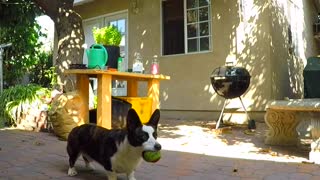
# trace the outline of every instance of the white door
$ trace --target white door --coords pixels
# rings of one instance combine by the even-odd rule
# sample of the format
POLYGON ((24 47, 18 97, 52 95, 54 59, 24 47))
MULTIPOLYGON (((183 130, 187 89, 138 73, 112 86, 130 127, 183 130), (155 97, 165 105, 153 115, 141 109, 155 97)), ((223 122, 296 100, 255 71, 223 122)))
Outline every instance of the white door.
MULTIPOLYGON (((127 19, 128 19, 127 11, 120 11, 122 12, 118 12, 110 14, 109 14, 95 18, 87 19, 83 21, 83 25, 85 36, 85 47, 88 48, 93 44, 95 43, 93 36, 92 29, 95 27, 99 28, 111 25, 117 26, 116 27, 121 31, 122 35, 122 39, 120 45, 120 55, 123 59, 123 68, 126 69, 128 68, 128 23, 127 19)), ((112 95, 117 96, 126 96, 127 94, 127 83, 122 81, 113 81, 112 86, 112 95)), ((93 89, 95 93, 97 86, 97 84, 96 79, 93 79, 93 89)), ((83 61, 84 65, 88 63, 88 61, 86 53, 84 53, 83 61)))
MULTIPOLYGON (((92 29, 95 27, 102 27, 102 22, 100 18, 97 19, 96 19, 85 21, 83 22, 83 26, 85 37, 85 48, 89 48, 91 45, 95 43, 93 36, 92 29)), ((84 64, 88 64, 88 60, 86 52, 84 52, 83 58, 83 62, 84 64)))
POLYGON ((105 17, 104 22, 105 25, 112 25, 118 28, 120 31, 122 35, 122 39, 120 43, 120 53, 121 57, 123 57, 125 63, 124 64, 124 69, 127 69, 128 59, 128 45, 127 47, 128 42, 128 38, 127 17, 127 13, 120 13, 122 14, 118 14, 105 17))

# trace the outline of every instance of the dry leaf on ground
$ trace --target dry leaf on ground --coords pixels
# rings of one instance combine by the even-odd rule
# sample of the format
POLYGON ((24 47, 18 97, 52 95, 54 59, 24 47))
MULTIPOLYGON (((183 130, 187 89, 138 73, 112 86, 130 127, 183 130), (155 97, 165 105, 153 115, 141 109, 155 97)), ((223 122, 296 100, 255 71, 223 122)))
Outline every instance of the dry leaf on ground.
POLYGON ((258 150, 260 151, 257 152, 264 153, 270 153, 271 151, 271 147, 267 148, 263 148, 258 150))
POLYGON ((249 135, 255 135, 255 131, 249 130, 251 129, 246 129, 244 132, 244 134, 249 135))
POLYGON ((39 146, 41 146, 45 144, 42 142, 36 141, 35 140, 34 145, 39 146))
POLYGON ((184 142, 186 143, 183 143, 180 145, 184 146, 188 144, 188 142, 184 142))

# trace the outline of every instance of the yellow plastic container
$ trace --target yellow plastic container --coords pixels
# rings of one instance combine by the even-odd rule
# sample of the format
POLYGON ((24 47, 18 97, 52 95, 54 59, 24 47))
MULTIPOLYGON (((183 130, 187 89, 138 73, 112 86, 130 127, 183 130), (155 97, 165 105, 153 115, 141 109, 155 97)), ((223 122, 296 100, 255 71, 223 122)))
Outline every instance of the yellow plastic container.
POLYGON ((132 104, 132 108, 136 111, 142 123, 145 124, 148 122, 151 116, 152 112, 152 98, 146 97, 116 97, 118 98, 126 101, 132 104))

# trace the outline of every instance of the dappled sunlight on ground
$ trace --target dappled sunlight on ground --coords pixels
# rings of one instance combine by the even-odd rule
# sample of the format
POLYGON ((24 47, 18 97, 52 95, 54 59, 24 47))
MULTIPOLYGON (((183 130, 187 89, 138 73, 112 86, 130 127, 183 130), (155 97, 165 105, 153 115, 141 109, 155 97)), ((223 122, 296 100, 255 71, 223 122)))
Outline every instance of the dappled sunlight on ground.
MULTIPOLYGON (((229 133, 216 135, 212 134, 209 129, 197 124, 191 123, 184 123, 181 126, 172 124, 166 126, 162 120, 160 129, 167 129, 166 133, 160 130, 160 139, 163 144, 164 148, 161 153, 161 159, 156 163, 148 163, 143 161, 141 165, 135 171, 136 179, 145 180, 195 180, 200 179, 207 180, 212 179, 219 180, 261 179, 265 180, 278 179, 320 179, 320 165, 300 163, 283 163, 271 161, 253 160, 243 159, 249 154, 248 151, 254 148, 259 149, 258 145, 253 143, 256 138, 247 139, 244 135, 235 140, 231 135, 238 136, 237 132, 242 132, 237 130, 227 131, 229 133), (233 154, 230 146, 236 151, 239 146, 250 149, 246 151, 241 150, 243 155, 233 154), (200 148, 206 153, 211 149, 211 154, 223 154, 217 156, 200 154, 200 148), (222 149, 226 149, 225 154, 232 154, 237 158, 228 158, 224 157, 222 149), (168 146, 169 140, 177 140, 172 142, 173 146, 168 146), (182 151, 195 151, 195 153, 180 152, 182 151), (205 139, 212 139, 209 144, 205 139), (241 138, 249 140, 243 142, 241 138), (178 150, 164 150, 170 148, 178 150), (208 134, 207 138, 203 134, 208 134), (185 142, 180 140, 185 138, 185 142), (201 137, 201 141, 197 139, 201 137)), ((66 141, 60 141, 53 133, 33 132, 23 131, 12 128, 4 130, 0 130, 0 161, 0 179, 22 179, 26 180, 37 179, 50 179, 61 180, 88 179, 103 180, 107 179, 106 172, 101 165, 94 163, 96 169, 92 172, 85 167, 84 159, 80 158, 75 165, 79 174, 75 177, 70 177, 67 175, 68 167, 68 156, 66 152, 66 141)), ((124 174, 120 174, 117 179, 123 180, 127 179, 124 174)), ((251 154, 264 154, 258 151, 251 154)), ((293 155, 290 150, 288 154, 293 155)))
MULTIPOLYGON (((304 140, 303 144, 297 147, 269 146, 264 144, 264 140, 267 127, 265 123, 256 123, 257 129, 254 133, 248 132, 246 126, 226 126, 215 131, 215 126, 212 122, 204 121, 166 120, 160 120, 158 136, 158 140, 161 144, 163 149, 169 151, 186 152, 210 156, 242 159, 263 160, 281 162, 307 162, 310 149, 309 141, 304 140)), ((3 128, 1 131, 15 130, 17 128, 3 128)))
POLYGON ((165 150, 188 152, 213 156, 215 156, 260 160, 264 160, 284 162, 299 162, 308 161, 309 146, 305 145, 297 147, 291 147, 269 146, 264 144, 264 138, 267 128, 264 123, 257 123, 257 130, 253 133, 249 132, 246 126, 230 126, 222 128, 218 130, 213 129, 215 126, 209 122, 203 121, 162 120, 159 129, 158 139, 162 146, 165 150))

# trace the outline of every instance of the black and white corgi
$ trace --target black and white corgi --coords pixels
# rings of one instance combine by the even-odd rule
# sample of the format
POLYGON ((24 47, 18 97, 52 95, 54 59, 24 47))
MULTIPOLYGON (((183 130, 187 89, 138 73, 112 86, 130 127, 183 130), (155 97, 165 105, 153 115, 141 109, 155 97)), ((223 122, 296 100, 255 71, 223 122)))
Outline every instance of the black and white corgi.
POLYGON ((114 129, 110 130, 91 124, 85 124, 74 128, 70 133, 68 137, 67 150, 69 157, 69 164, 68 175, 73 176, 77 174, 77 172, 74 166, 77 159, 81 154, 88 168, 93 168, 91 162, 95 161, 102 165, 105 169, 109 180, 117 180, 117 173, 126 173, 129 180, 135 180, 134 174, 135 168, 139 165, 142 160, 142 155, 144 151, 158 151, 161 149, 161 145, 157 141, 157 128, 160 117, 160 112, 158 109, 154 111, 148 123, 144 125, 140 121, 139 117, 134 109, 129 109, 127 117, 127 124, 125 129, 114 129))

